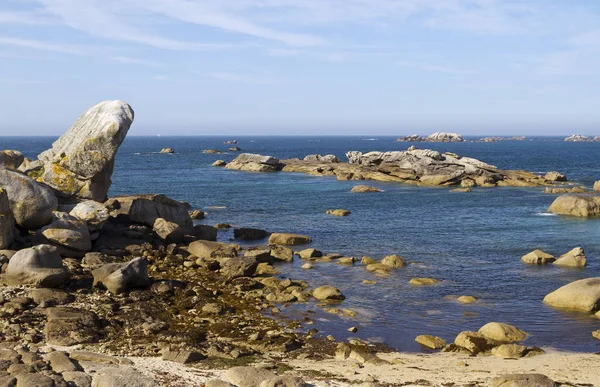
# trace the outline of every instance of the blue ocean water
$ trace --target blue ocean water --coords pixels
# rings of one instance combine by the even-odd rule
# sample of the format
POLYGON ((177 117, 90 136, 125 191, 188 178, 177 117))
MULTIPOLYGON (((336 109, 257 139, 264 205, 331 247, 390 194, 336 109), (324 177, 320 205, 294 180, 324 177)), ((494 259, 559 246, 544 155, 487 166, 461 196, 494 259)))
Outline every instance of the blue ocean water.
MULTIPOLYGON (((281 275, 308 281, 311 286, 334 284, 348 297, 340 306, 357 310, 358 318, 345 320, 323 312, 314 303, 294 305, 283 310, 293 317, 311 310, 316 321, 314 327, 339 339, 353 336, 383 341, 401 350, 420 351, 413 338, 420 334, 433 334, 451 341, 462 330, 476 330, 490 320, 511 323, 531 334, 525 344, 593 352, 600 350, 600 341, 593 339, 590 332, 600 329, 600 320, 588 315, 555 310, 541 303, 546 294, 569 282, 583 278, 600 276, 600 219, 585 220, 547 215, 546 210, 557 195, 544 194, 542 188, 479 188, 468 194, 450 193, 448 188, 424 188, 394 183, 367 182, 385 191, 377 194, 351 194, 350 189, 359 182, 287 173, 266 174, 231 171, 210 166, 217 159, 232 160, 237 153, 203 154, 204 149, 228 150, 223 137, 135 137, 129 136, 119 150, 110 195, 157 192, 188 202, 194 207, 209 212, 205 224, 225 222, 238 226, 258 227, 271 231, 303 233, 313 237, 312 246, 326 252, 336 252, 359 258, 364 255, 379 258, 391 254, 399 254, 414 263, 383 278, 367 272, 360 266, 350 267, 329 263, 317 263, 312 270, 301 270, 302 260, 279 266, 281 275), (577 246, 585 248, 589 266, 581 270, 552 267, 531 267, 521 264, 520 257, 537 248, 558 256, 577 246), (407 283, 412 277, 433 277, 443 281, 437 286, 416 288, 407 283), (460 305, 447 296, 472 295, 480 299, 475 305, 460 305), (352 216, 339 218, 324 215, 332 207, 352 210, 352 216), (158 154, 162 147, 174 147, 175 154, 158 154), (349 326, 359 326, 357 335, 346 332, 349 326), (369 286, 360 283, 365 279, 376 280, 378 284, 369 286)), ((418 144, 414 145, 476 158, 504 169, 522 169, 541 173, 556 170, 587 186, 600 179, 600 143, 565 143, 561 138, 540 138, 522 142, 418 144)), ((392 137, 283 137, 237 137, 239 147, 245 152, 267 154, 284 159, 318 153, 334 154, 343 159, 346 151, 402 150, 412 144, 399 143, 392 137)), ((12 138, 0 138, 1 149, 19 149, 31 158, 51 145, 53 138, 12 138)), ((224 232, 220 237, 226 241, 232 235, 224 232)))

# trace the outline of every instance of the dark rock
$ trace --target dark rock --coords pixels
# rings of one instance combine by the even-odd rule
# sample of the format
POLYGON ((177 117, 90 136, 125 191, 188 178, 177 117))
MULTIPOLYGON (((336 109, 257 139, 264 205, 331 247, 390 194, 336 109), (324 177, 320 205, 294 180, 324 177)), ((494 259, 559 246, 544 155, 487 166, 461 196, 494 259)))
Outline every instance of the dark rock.
POLYGON ((235 228, 234 231, 234 238, 241 240, 258 240, 267 238, 271 234, 264 230, 251 228, 235 228))
POLYGON ((72 345, 96 342, 99 338, 100 333, 98 320, 96 314, 90 311, 80 309, 64 307, 56 307, 48 309, 47 323, 44 332, 46 340, 49 344, 56 345, 70 346, 72 345))

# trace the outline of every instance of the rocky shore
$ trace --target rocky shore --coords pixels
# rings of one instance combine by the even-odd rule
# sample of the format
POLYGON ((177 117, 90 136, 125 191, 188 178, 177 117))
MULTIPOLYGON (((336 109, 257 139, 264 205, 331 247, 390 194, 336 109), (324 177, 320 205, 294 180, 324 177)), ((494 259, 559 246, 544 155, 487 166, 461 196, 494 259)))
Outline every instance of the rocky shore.
MULTIPOLYGON (((150 387, 157 386, 229 386, 246 387, 367 385, 371 386, 430 385, 552 386, 559 383, 599 384, 597 355, 553 353, 521 344, 529 335, 515 326, 493 321, 476 331, 459 332, 452 343, 426 333, 415 338, 426 350, 443 352, 432 354, 399 354, 384 346, 357 339, 340 342, 313 329, 314 314, 307 312, 299 319, 280 318, 283 309, 294 303, 312 302, 327 313, 352 317, 356 312, 343 307, 345 295, 332 284, 313 288, 305 281, 277 276, 279 264, 301 258, 307 271, 315 260, 353 266, 357 259, 314 249, 310 236, 270 232, 253 228, 234 228, 236 241, 253 241, 250 247, 217 241, 217 227, 193 224, 205 215, 186 204, 156 193, 107 198, 115 155, 134 119, 132 107, 121 101, 105 101, 91 108, 37 160, 26 160, 18 150, 0 151, 0 386, 150 387)), ((261 172, 290 171, 334 175, 344 179, 401 181, 427 185, 499 186, 504 185, 546 185, 558 180, 555 175, 542 177, 524 171, 503 171, 477 160, 432 151, 411 149, 405 152, 375 153, 349 153, 349 164, 324 155, 283 162, 271 157, 241 154, 226 168, 261 172)), ((576 309, 591 319, 600 310, 600 278, 590 278, 569 284, 547 295, 543 301, 552 307, 576 309)), ((405 266, 408 260, 395 254, 378 259, 363 257, 359 266, 376 275, 391 275, 405 266)), ((554 261, 585 266, 584 251, 575 249, 554 261)), ((417 287, 436 286, 439 280, 432 278, 412 278, 410 283, 417 287)), ((479 301, 468 294, 457 301, 468 303, 479 301)), ((333 209, 330 215, 350 215, 348 210, 333 209)), ((356 192, 377 192, 373 187, 363 186, 356 192)))

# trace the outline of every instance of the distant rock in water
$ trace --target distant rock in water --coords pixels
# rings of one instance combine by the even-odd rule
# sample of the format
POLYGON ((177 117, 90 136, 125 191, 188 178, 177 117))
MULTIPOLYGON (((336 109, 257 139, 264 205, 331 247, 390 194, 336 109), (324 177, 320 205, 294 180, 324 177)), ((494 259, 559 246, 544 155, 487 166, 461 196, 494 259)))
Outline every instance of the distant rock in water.
POLYGON ((217 160, 211 164, 213 165, 211 166, 220 167, 227 165, 226 161, 222 160, 217 160))
POLYGON ((224 141, 224 144, 237 144, 238 141, 236 140, 227 140, 229 141, 224 141))
POLYGON ((232 161, 225 166, 226 169, 256 172, 275 172, 281 170, 282 166, 279 160, 271 156, 264 156, 256 154, 243 153, 238 156, 232 161))
POLYGON ((572 195, 563 195, 554 200, 548 210, 548 212, 560 215, 566 215, 582 217, 592 217, 600 215, 600 196, 572 195))
POLYGON ((476 141, 479 142, 489 142, 508 141, 526 141, 526 137, 524 136, 504 137, 500 136, 497 136, 493 137, 485 137, 478 140, 476 141))
POLYGON ((53 188, 59 197, 69 198, 90 199, 98 201, 104 201, 111 184, 111 176, 113 171, 116 152, 123 141, 134 119, 134 112, 129 105, 121 101, 104 101, 88 109, 75 123, 72 127, 53 143, 52 148, 42 153, 37 157, 44 163, 41 181, 53 188))
POLYGON ((464 142, 465 140, 460 134, 456 133, 437 132, 425 137, 424 136, 414 135, 403 137, 398 138, 397 141, 402 142, 464 142))
POLYGON ((164 148, 158 153, 164 154, 168 154, 175 153, 174 149, 172 148, 164 148))
POLYGON ((369 186, 365 185, 357 185, 351 189, 351 192, 358 193, 369 193, 382 192, 382 190, 376 187, 369 186))
POLYGON ((237 147, 232 147, 228 148, 228 151, 234 152, 238 152, 241 151, 241 148, 237 147))
POLYGON ((600 141, 600 136, 598 136, 590 137, 578 134, 575 134, 565 138, 566 143, 567 142, 596 142, 600 141))
POLYGON ((218 154, 222 153, 218 150, 214 149, 206 149, 208 150, 203 150, 203 153, 208 154, 218 154))
POLYGON ((339 163, 340 161, 338 157, 332 154, 326 155, 314 154, 316 155, 309 155, 307 156, 302 160, 310 162, 333 163, 339 163))

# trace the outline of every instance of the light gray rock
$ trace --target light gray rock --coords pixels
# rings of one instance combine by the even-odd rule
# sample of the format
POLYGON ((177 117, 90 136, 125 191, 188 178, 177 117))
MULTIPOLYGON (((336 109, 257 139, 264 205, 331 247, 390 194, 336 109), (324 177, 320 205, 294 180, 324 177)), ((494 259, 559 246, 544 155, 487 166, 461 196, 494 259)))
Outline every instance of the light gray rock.
POLYGON ((93 376, 92 387, 159 387, 159 384, 153 379, 149 377, 132 367, 110 367, 101 369, 93 376))
POLYGON ((16 169, 23 163, 24 159, 22 152, 14 150, 4 150, 0 152, 0 168, 16 169))
POLYGON ((91 237, 87 225, 84 221, 65 212, 60 212, 56 211, 53 215, 53 219, 51 223, 41 229, 41 234, 51 242, 68 248, 84 252, 91 250, 91 237))
POLYGON ((192 234, 193 230, 193 222, 189 214, 189 205, 169 198, 163 195, 154 194, 145 195, 121 196, 112 198, 105 202, 105 206, 109 211, 111 216, 118 219, 123 218, 132 222, 143 224, 152 228, 157 218, 161 218, 179 225, 185 234, 192 234))
POLYGON ((10 209, 10 205, 7 193, 4 189, 0 188, 0 249, 5 249, 10 247, 14 240, 15 232, 16 234, 15 226, 15 222, 14 217, 10 209))
POLYGON ((17 252, 10 260, 6 270, 6 282, 12 286, 26 285, 44 287, 58 287, 64 284, 70 278, 70 274, 63 265, 61 256, 59 255, 57 247, 49 245, 40 245, 30 248, 24 249, 17 252))
POLYGON ((153 230, 156 235, 162 240, 168 243, 179 243, 184 240, 184 235, 183 231, 179 225, 175 223, 162 218, 157 218, 153 226, 153 230))
POLYGON ((569 142, 588 142, 593 140, 590 137, 578 134, 573 134, 573 135, 566 137, 564 141, 569 142))
POLYGON ((583 248, 579 247, 573 249, 565 254, 561 256, 553 262, 554 265, 566 267, 581 268, 585 267, 587 264, 586 256, 585 256, 583 248))
POLYGON ((521 259, 523 263, 533 265, 544 265, 555 261, 555 257, 541 250, 537 249, 523 256, 521 259))
POLYGON ((52 212, 57 209, 58 202, 53 192, 48 186, 41 184, 30 178, 18 172, 0 168, 0 185, 7 193, 11 211, 15 218, 17 224, 27 229, 37 229, 49 223, 52 219, 52 212))
POLYGON ((17 170, 23 173, 32 178, 35 178, 43 172, 43 167, 44 165, 42 161, 38 160, 33 160, 25 158, 21 165, 19 166, 17 170))
POLYGON ((64 372, 62 375, 64 380, 69 383, 69 387, 73 386, 76 387, 91 387, 92 383, 92 379, 91 375, 89 375, 83 372, 64 372))
POLYGON ((234 367, 228 370, 225 375, 226 380, 239 387, 260 387, 261 383, 275 378, 277 376, 270 371, 265 369, 247 366, 241 366, 239 367, 234 367))
POLYGON ((104 205, 95 201, 89 200, 78 203, 70 212, 71 215, 83 221, 87 224, 88 229, 91 233, 99 231, 110 216, 108 211, 104 205))
POLYGON ((332 154, 324 155, 317 154, 313 155, 308 155, 303 159, 304 161, 320 163, 340 163, 340 161, 338 157, 332 154))
POLYGON ((266 156, 255 154, 243 153, 239 155, 232 161, 225 166, 226 169, 235 170, 257 172, 275 172, 282 169, 282 165, 277 158, 270 156, 266 156))
POLYGON ((123 141, 134 118, 134 113, 129 105, 121 101, 104 101, 88 109, 58 140, 54 142, 51 149, 45 151, 37 157, 44 162, 44 171, 41 177, 42 181, 54 189, 60 196, 69 198, 73 197, 104 202, 110 186, 116 152, 123 141))
POLYGON ((82 371, 80 370, 82 369, 71 360, 66 352, 60 351, 56 351, 48 353, 44 356, 44 360, 50 363, 52 370, 57 373, 82 371))
POLYGON ((514 374, 510 375, 504 375, 493 378, 490 383, 491 387, 554 387, 555 383, 551 379, 544 375, 540 374, 514 374))
POLYGON ((600 310, 600 277, 595 277, 575 281, 561 287, 545 296, 543 302, 553 307, 576 310, 587 312, 595 312, 600 310))
POLYGON ((427 137, 425 141, 430 142, 463 142, 465 141, 463 137, 459 134, 457 133, 437 132, 427 136, 427 137))
POLYGON ((261 383, 259 387, 304 387, 306 384, 300 377, 288 375, 278 376, 270 380, 266 380, 261 383))
POLYGON ((119 294, 134 288, 140 288, 148 286, 150 282, 147 272, 147 261, 143 258, 137 258, 125 263, 111 263, 103 266, 93 271, 94 281, 93 285, 98 286, 101 284, 112 293, 119 294))

